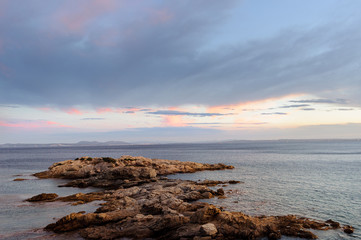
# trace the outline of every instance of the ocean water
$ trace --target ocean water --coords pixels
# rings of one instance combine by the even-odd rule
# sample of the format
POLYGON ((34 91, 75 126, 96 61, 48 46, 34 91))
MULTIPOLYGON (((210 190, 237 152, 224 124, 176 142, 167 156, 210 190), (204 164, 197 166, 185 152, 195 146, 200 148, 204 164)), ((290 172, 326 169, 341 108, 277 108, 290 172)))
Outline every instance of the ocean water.
MULTIPOLYGON (((326 220, 330 219, 356 227, 353 235, 345 235, 341 230, 323 231, 316 232, 320 239, 361 239, 361 141, 357 140, 297 140, 284 141, 251 141, 205 144, 130 145, 118 146, 83 147, 12 148, 6 148, 0 149, 0 239, 39 239, 50 234, 42 231, 43 227, 61 217, 72 212, 84 211, 91 212, 97 208, 98 202, 88 204, 80 206, 74 206, 64 203, 26 203, 25 199, 40 193, 56 193, 63 196, 79 192, 89 192, 95 189, 57 188, 63 180, 40 180, 30 176, 33 173, 45 170, 53 163, 82 156, 100 157, 105 156, 117 158, 124 155, 142 156, 152 158, 159 158, 208 163, 223 163, 235 166, 234 170, 218 171, 207 171, 190 174, 177 174, 168 177, 195 180, 211 179, 216 180, 240 180, 242 184, 225 186, 224 190, 228 193, 228 198, 204 200, 232 211, 240 211, 252 215, 280 215, 293 214, 320 220, 326 220), (15 182, 14 178, 28 178, 30 180, 15 182)), ((77 236, 68 236, 67 239, 77 239, 77 236)), ((295 238, 283 237, 282 239, 297 239, 295 238)))

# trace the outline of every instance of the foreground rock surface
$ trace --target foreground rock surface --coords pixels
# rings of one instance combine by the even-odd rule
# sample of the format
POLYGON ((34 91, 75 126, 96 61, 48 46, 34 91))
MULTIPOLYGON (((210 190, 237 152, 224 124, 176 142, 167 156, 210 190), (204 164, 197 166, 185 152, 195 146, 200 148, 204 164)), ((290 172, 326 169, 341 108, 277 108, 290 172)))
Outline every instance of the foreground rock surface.
MULTIPOLYGON (((223 189, 212 190, 208 187, 226 183, 219 181, 208 181, 199 182, 168 179, 162 176, 175 173, 187 173, 205 170, 217 170, 230 169, 234 167, 221 164, 205 164, 125 156, 119 159, 105 158, 93 158, 85 157, 75 160, 69 160, 53 164, 48 170, 34 175, 41 178, 59 178, 72 179, 66 186, 81 187, 93 186, 105 188, 103 191, 84 194, 79 193, 65 197, 60 197, 53 195, 39 195, 34 197, 37 201, 43 197, 45 201, 69 201, 76 205, 96 200, 105 200, 94 213, 72 213, 47 226, 46 230, 58 233, 73 231, 79 233, 84 239, 119 239, 124 237, 134 239, 221 239, 258 239, 264 237, 271 239, 280 239, 282 235, 311 239, 318 238, 309 229, 325 230, 339 228, 339 224, 331 220, 324 222, 298 217, 292 215, 284 216, 252 217, 239 212, 229 212, 207 203, 195 202, 196 200, 215 197, 223 197, 224 193, 223 189)), ((227 183, 237 183, 232 181, 227 183)))

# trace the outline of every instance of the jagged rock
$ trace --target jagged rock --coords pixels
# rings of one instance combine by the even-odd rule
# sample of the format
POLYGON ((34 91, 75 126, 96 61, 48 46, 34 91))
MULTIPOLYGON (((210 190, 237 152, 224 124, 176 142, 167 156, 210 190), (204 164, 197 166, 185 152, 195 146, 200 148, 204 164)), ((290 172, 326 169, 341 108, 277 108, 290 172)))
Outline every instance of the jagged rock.
POLYGON ((33 202, 46 201, 53 200, 58 197, 58 195, 54 193, 44 193, 37 195, 28 199, 25 200, 29 202, 33 202))

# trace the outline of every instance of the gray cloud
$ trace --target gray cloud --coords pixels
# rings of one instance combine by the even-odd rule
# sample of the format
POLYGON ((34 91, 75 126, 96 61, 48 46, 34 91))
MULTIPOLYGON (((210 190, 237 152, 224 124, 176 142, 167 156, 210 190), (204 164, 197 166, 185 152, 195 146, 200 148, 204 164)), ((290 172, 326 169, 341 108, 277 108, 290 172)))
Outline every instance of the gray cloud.
POLYGON ((302 108, 303 111, 313 111, 317 109, 314 108, 302 108))
POLYGON ((334 99, 336 100, 330 99, 312 99, 308 100, 292 100, 289 102, 298 103, 316 103, 333 104, 347 104, 347 100, 345 99, 334 99))
POLYGON ((279 107, 280 108, 294 108, 307 107, 311 105, 308 104, 296 104, 292 105, 288 105, 279 107))
POLYGON ((356 109, 351 108, 340 108, 337 110, 342 111, 352 111, 356 109))
POLYGON ((18 108, 21 106, 13 105, 0 105, 0 107, 9 108, 18 108))
POLYGON ((105 118, 83 118, 80 120, 105 120, 105 118))
POLYGON ((232 113, 225 114, 217 113, 201 113, 185 112, 181 111, 167 110, 160 110, 158 111, 151 112, 147 112, 148 114, 161 115, 171 115, 188 116, 206 117, 216 116, 233 115, 232 113))
POLYGON ((63 107, 86 104, 96 107, 109 106, 119 107, 130 105, 140 106, 194 104, 220 105, 286 95, 292 93, 304 93, 313 94, 323 98, 333 97, 342 98, 346 96, 354 103, 361 104, 359 71, 361 50, 359 46, 361 40, 360 23, 359 19, 352 19, 348 22, 334 22, 309 29, 293 27, 267 39, 206 49, 207 44, 217 37, 217 31, 221 27, 238 1, 197 1, 163 2, 161 6, 148 2, 153 8, 166 9, 170 17, 162 22, 157 22, 145 11, 133 17, 123 11, 137 11, 133 7, 119 8, 93 21, 88 21, 83 30, 72 32, 54 20, 57 10, 70 1, 32 1, 6 1, 6 9, 0 17, 1 61, 0 86, 0 103, 7 104, 41 105, 46 104, 63 107))

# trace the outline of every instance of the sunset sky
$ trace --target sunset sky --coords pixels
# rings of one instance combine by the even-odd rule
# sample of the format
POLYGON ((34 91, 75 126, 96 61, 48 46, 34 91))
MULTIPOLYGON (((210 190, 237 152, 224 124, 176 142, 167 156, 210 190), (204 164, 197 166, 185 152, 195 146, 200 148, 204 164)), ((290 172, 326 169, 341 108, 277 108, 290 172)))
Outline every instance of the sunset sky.
POLYGON ((109 141, 116 140, 138 143, 191 142, 202 141, 275 139, 361 138, 361 0, 272 0, 183 0, 175 1, 141 0, 0 0, 0 143, 44 143, 88 141, 109 141))

